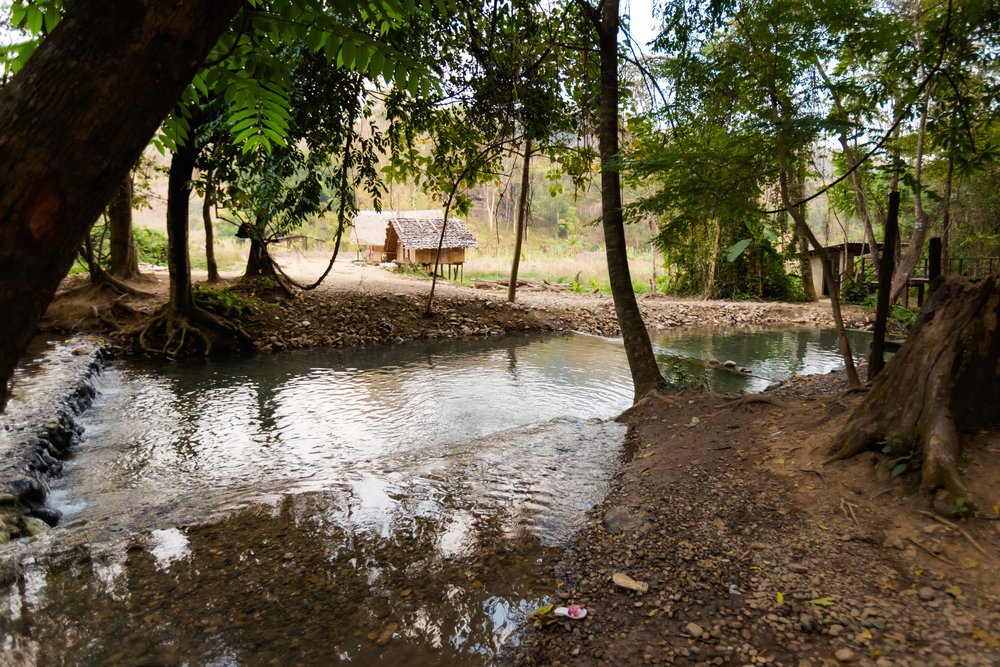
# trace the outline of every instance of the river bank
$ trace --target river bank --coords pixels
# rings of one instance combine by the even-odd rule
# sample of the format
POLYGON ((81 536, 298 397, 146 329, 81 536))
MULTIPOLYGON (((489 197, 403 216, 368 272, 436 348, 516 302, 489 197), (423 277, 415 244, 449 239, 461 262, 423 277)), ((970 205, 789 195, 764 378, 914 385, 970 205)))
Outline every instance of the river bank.
POLYGON ((769 393, 775 402, 746 404, 696 392, 645 401, 622 416, 638 446, 638 455, 623 468, 610 494, 593 510, 590 522, 556 569, 554 594, 561 604, 581 604, 590 612, 584 620, 554 623, 532 633, 516 659, 519 665, 764 664, 811 666, 843 664, 876 665, 992 665, 1000 663, 1000 534, 997 455, 1000 450, 1000 433, 982 433, 967 439, 964 472, 974 482, 984 513, 964 518, 933 510, 917 489, 913 473, 894 479, 886 456, 876 453, 830 465, 824 460, 840 422, 830 416, 845 413, 862 399, 843 397, 846 381, 840 374, 796 379, 769 393), (629 591, 611 581, 616 572, 649 586, 646 592, 629 591))
MULTIPOLYGON (((260 283, 243 284, 236 278, 227 278, 214 287, 230 287, 237 293, 257 297, 243 324, 258 350, 265 352, 316 347, 343 347, 397 344, 413 340, 432 340, 492 336, 526 332, 573 331, 608 337, 620 336, 612 298, 609 294, 546 290, 520 290, 515 304, 507 303, 505 290, 473 288, 441 281, 437 286, 430 316, 425 316, 431 281, 393 273, 379 267, 338 262, 326 281, 316 290, 301 292, 289 297, 260 283)), ((653 333, 680 327, 738 327, 771 326, 833 327, 829 303, 739 302, 669 298, 648 293, 637 297, 646 324, 653 333)), ((89 331, 113 334, 132 328, 166 299, 168 286, 165 271, 149 272, 137 286, 147 294, 124 296, 89 287, 82 276, 68 278, 43 319, 42 330, 65 332, 89 331)), ((856 307, 845 307, 845 325, 852 329, 870 329, 874 312, 856 307)), ((288 265, 293 276, 306 280, 319 270, 316 260, 305 260, 288 265)))

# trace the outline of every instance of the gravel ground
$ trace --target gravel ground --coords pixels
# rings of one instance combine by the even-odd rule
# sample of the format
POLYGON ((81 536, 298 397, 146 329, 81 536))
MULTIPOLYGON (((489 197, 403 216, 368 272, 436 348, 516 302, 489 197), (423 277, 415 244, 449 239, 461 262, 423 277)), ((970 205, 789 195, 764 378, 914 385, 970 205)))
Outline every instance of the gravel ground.
POLYGON ((721 397, 689 392, 666 400, 651 400, 625 414, 637 452, 556 572, 558 599, 588 607, 586 620, 557 622, 530 634, 515 661, 521 665, 756 664, 799 665, 1000 665, 1000 589, 996 561, 1000 537, 987 520, 962 522, 994 559, 973 552, 958 532, 920 512, 925 500, 909 494, 897 479, 876 486, 867 460, 813 469, 808 453, 787 445, 822 436, 826 429, 815 425, 818 412, 843 385, 840 376, 827 376, 816 381, 799 380, 784 388, 781 407, 765 404, 724 407, 721 397), (646 593, 632 591, 611 583, 616 571, 650 586, 646 593), (901 516, 910 519, 901 531, 890 530, 901 516))

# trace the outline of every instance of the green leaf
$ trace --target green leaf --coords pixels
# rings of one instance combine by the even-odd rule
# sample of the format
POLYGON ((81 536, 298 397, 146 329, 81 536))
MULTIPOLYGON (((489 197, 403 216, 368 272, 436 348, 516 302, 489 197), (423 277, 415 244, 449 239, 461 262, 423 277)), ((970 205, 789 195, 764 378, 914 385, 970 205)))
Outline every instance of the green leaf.
POLYGON ((32 34, 40 34, 44 20, 44 16, 36 6, 32 5, 27 8, 26 19, 26 29, 32 34))
POLYGON ((832 597, 828 596, 821 597, 809 600, 809 603, 819 606, 830 607, 834 605, 835 601, 832 597))
POLYGON ((44 14, 44 26, 46 33, 51 33, 54 29, 61 19, 61 15, 57 7, 52 6, 47 8, 44 14))
POLYGON ((256 117, 250 117, 243 120, 230 128, 230 132, 235 133, 240 133, 250 127, 256 126, 258 121, 256 117))
POLYGON ((899 476, 906 472, 908 468, 908 464, 905 462, 899 463, 894 466, 891 471, 891 477, 894 478, 899 476))
POLYGON ((738 257, 748 248, 752 241, 753 240, 748 238, 739 241, 727 249, 726 259, 730 263, 735 262, 738 257))
POLYGON ((233 138, 232 143, 235 145, 248 143, 251 137, 258 134, 258 128, 254 126, 246 129, 238 134, 233 138))
POLYGON ((342 45, 341 52, 342 63, 344 67, 350 68, 354 68, 356 47, 352 41, 348 40, 344 40, 342 45))

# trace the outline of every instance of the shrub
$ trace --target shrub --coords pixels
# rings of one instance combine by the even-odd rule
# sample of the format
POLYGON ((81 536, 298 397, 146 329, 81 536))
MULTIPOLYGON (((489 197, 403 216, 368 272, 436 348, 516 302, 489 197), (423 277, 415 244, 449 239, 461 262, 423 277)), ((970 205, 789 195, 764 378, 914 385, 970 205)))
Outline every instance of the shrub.
POLYGON ((141 261, 160 266, 165 266, 168 262, 168 244, 167 237, 161 232, 141 226, 135 226, 133 232, 136 251, 139 261, 141 261))

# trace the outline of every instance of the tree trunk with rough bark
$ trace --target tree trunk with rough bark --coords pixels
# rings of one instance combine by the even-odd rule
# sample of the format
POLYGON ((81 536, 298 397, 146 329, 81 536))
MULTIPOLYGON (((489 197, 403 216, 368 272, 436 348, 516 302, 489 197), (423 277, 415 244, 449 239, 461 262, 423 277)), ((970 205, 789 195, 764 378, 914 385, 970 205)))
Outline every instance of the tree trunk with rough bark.
POLYGON ((207 269, 208 274, 207 279, 208 283, 213 284, 218 282, 220 278, 214 252, 214 230, 212 218, 213 192, 214 192, 210 182, 206 187, 202 208, 202 214, 205 233, 206 237, 205 246, 207 269))
POLYGON ((521 189, 519 195, 517 218, 517 228, 508 289, 507 301, 513 304, 516 300, 516 292, 519 264, 523 241, 526 222, 528 193, 530 182, 530 166, 532 147, 532 140, 528 137, 525 141, 521 183, 521 189))
POLYGON ((265 247, 262 241, 255 237, 251 237, 247 263, 245 269, 243 278, 248 278, 266 276, 272 276, 274 272, 270 260, 265 247))
POLYGON ((168 183, 167 210, 168 262, 170 284, 170 304, 175 314, 186 315, 190 313, 193 307, 192 288, 190 270, 189 235, 189 203, 192 186, 191 182, 198 150, 185 146, 179 146, 172 156, 169 170, 168 183))
POLYGON ((610 284, 618 320, 633 381, 636 401, 653 391, 666 390, 666 383, 658 367, 647 329, 640 313, 631 282, 624 228, 618 159, 619 155, 619 97, 618 58, 619 0, 603 0, 596 9, 592 8, 592 21, 597 32, 600 63, 600 111, 599 134, 602 217, 610 284))
POLYGON ((0 406, 6 403, 9 378, 62 278, 66 275, 83 238, 168 112, 241 5, 238 0, 155 2, 147 3, 130 0, 94 0, 70 5, 63 19, 14 78, 0 90, 0 270, 0 379, 0 406))
POLYGON ((132 218, 132 179, 130 174, 119 183, 109 205, 107 214, 110 242, 110 260, 109 273, 116 278, 124 280, 132 280, 140 276, 137 254, 134 241, 132 218))
POLYGON ((138 335, 138 345, 147 352, 174 357, 197 355, 209 356, 214 353, 234 351, 245 352, 252 350, 252 340, 238 325, 200 307, 195 301, 190 272, 189 229, 189 204, 195 163, 198 155, 198 148, 182 145, 172 154, 168 180, 167 220, 169 284, 169 301, 160 308, 138 335))
POLYGON ((798 249, 797 253, 803 292, 807 300, 814 302, 818 300, 819 296, 816 292, 809 255, 809 245, 808 240, 798 224, 796 226, 796 234, 798 249))
POLYGON ((893 456, 905 456, 913 452, 919 453, 922 485, 925 490, 946 489, 954 498, 965 497, 971 503, 958 470, 960 455, 960 433, 997 423, 1000 418, 1000 329, 1000 276, 974 283, 962 277, 947 277, 928 300, 903 347, 876 378, 866 399, 853 413, 835 441, 832 453, 835 459, 843 459, 870 449, 887 447, 893 456))

